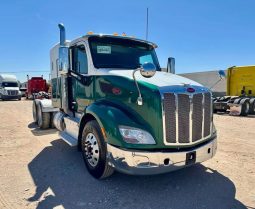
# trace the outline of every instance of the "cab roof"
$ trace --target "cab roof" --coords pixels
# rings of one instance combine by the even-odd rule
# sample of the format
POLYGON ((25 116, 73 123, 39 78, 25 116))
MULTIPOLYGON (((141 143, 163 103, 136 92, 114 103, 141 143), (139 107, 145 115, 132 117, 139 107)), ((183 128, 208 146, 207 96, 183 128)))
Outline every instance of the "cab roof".
POLYGON ((117 38, 124 39, 133 40, 139 42, 148 44, 152 46, 154 47, 152 48, 156 48, 158 47, 155 43, 141 39, 136 38, 132 36, 115 35, 107 34, 87 34, 83 36, 82 37, 82 38, 97 37, 104 37, 117 38))

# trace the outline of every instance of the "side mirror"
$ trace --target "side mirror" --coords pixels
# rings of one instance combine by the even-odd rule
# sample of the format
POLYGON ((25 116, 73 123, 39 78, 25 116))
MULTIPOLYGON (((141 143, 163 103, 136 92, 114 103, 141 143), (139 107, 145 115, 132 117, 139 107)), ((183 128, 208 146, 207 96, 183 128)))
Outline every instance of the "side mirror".
POLYGON ((221 79, 226 78, 226 75, 224 70, 219 70, 218 73, 221 79))
POLYGON ((139 105, 143 105, 143 101, 140 89, 138 85, 138 83, 135 77, 135 73, 138 71, 140 71, 140 74, 144 77, 149 78, 155 75, 156 71, 156 66, 152 63, 147 62, 145 63, 140 67, 142 68, 138 68, 133 71, 133 78, 137 88, 139 96, 138 96, 137 100, 137 104, 139 105))
POLYGON ((62 74, 68 73, 69 63, 69 51, 68 47, 64 46, 60 46, 59 51, 59 69, 60 73, 64 73, 62 74))
POLYGON ((221 80, 226 78, 226 75, 224 70, 219 70, 218 72, 219 78, 220 76, 219 80, 218 80, 208 89, 212 90, 212 88, 218 84, 221 80))
POLYGON ((147 62, 145 63, 144 63, 140 69, 140 72, 143 77, 149 78, 155 75, 156 71, 156 66, 152 63, 147 62))
POLYGON ((170 73, 175 74, 175 58, 171 57, 168 58, 167 67, 167 72, 170 73))

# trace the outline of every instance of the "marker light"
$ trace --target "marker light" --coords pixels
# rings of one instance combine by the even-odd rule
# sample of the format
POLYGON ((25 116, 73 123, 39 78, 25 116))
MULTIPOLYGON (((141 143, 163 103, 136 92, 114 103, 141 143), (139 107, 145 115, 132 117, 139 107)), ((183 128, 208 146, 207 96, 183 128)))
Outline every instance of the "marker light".
POLYGON ((123 31, 122 36, 127 36, 126 33, 125 34, 123 31))
POLYGON ((87 35, 90 35, 95 34, 91 31, 87 32, 87 35))
POLYGON ((113 34, 114 36, 118 36, 118 33, 114 32, 113 34))

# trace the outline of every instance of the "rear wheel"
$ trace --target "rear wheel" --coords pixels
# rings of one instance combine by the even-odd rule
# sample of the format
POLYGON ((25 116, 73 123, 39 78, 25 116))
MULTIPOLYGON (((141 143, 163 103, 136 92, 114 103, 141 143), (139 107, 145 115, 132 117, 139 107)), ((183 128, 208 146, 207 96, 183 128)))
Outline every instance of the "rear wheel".
POLYGON ((240 101, 241 107, 241 114, 239 115, 243 116, 247 116, 249 112, 249 106, 250 108, 249 100, 247 99, 243 99, 240 101))
POLYGON ((32 108, 33 118, 34 122, 37 123, 38 121, 38 116, 36 115, 38 115, 37 111, 37 107, 36 100, 35 101, 34 99, 32 108))
POLYGON ((42 108, 40 103, 38 103, 37 106, 37 113, 38 121, 38 125, 41 129, 45 129, 49 128, 50 124, 50 113, 48 112, 42 112, 42 108))
POLYGON ((54 117, 56 113, 57 112, 54 112, 50 113, 50 128, 55 128, 54 121, 54 117))
POLYGON ((249 114, 255 114, 255 98, 251 98, 253 99, 250 99, 249 104, 250 102, 249 114))
POLYGON ((81 147, 85 164, 90 174, 94 177, 98 179, 102 179, 107 177, 111 175, 115 171, 112 167, 108 165, 106 154, 107 154, 107 147, 102 134, 99 124, 94 120, 88 122, 85 126, 83 130, 82 137, 81 147))

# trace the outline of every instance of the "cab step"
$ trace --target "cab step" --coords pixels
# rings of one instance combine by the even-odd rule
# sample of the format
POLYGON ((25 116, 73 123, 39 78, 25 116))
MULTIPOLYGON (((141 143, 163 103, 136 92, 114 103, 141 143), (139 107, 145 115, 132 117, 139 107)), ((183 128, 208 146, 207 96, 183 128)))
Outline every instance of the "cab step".
POLYGON ((64 131, 63 131, 59 133, 60 138, 65 141, 68 145, 73 146, 77 146, 78 142, 78 140, 70 135, 64 131))

